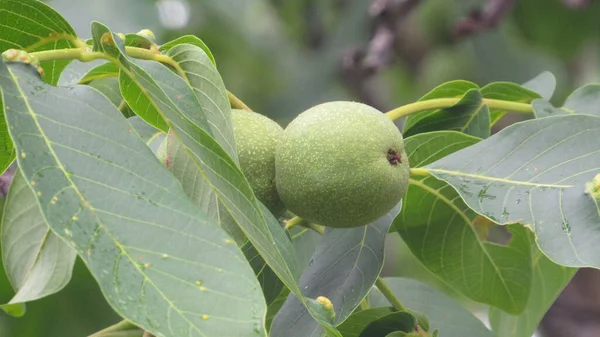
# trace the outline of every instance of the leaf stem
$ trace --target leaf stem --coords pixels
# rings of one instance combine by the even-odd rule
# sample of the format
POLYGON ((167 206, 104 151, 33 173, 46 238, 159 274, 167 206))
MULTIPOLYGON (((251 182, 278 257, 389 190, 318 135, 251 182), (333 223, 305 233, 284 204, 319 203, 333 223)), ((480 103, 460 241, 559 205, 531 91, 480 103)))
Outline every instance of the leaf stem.
POLYGON ((294 227, 303 223, 305 220, 297 216, 296 216, 289 220, 288 220, 284 228, 285 230, 289 230, 294 227))
MULTIPOLYGON (((393 120, 397 120, 405 116, 418 112, 427 110, 442 109, 451 107, 458 103, 462 98, 458 97, 456 98, 442 98, 420 101, 401 106, 386 113, 386 116, 393 120)), ((523 113, 532 113, 533 111, 531 104, 483 98, 482 103, 487 105, 492 109, 497 109, 523 113)))
POLYGON ((305 226, 317 232, 322 235, 324 234, 325 228, 322 226, 313 223, 309 223, 305 226))
POLYGON ((232 107, 232 108, 237 109, 252 111, 244 102, 229 91, 227 91, 229 100, 232 107))
POLYGON ((426 177, 431 175, 429 171, 429 170, 422 168, 410 168, 410 176, 413 177, 418 177, 418 176, 422 177, 426 177))
POLYGON ((85 62, 92 61, 98 59, 106 59, 107 55, 101 52, 96 52, 90 51, 86 48, 73 48, 71 49, 64 49, 48 50, 30 53, 30 55, 40 61, 68 60, 72 60, 76 59, 80 61, 85 62))
POLYGON ((375 283, 376 286, 387 300, 388 300, 397 311, 405 312, 407 311, 403 304, 401 303, 392 291, 388 286, 386 282, 379 276, 378 276, 375 283))

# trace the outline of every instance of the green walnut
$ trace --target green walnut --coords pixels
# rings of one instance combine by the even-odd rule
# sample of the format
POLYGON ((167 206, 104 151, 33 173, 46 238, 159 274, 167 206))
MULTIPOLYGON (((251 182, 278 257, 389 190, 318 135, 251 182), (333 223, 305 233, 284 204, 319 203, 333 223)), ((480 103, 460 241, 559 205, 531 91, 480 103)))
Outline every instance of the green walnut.
POLYGON ((246 177, 257 198, 277 217, 281 216, 284 212, 285 208, 278 195, 276 186, 275 175, 275 155, 278 142, 284 131, 282 127, 274 121, 263 115, 257 113, 242 110, 232 109, 232 121, 234 137, 239 159, 240 168, 246 177))
POLYGON ((298 115, 286 128, 277 148, 276 159, 276 182, 278 193, 287 209, 306 220, 325 226, 341 228, 350 228, 368 224, 389 212, 402 198, 407 190, 410 171, 402 134, 393 122, 378 110, 360 103, 338 101, 320 104, 298 115))

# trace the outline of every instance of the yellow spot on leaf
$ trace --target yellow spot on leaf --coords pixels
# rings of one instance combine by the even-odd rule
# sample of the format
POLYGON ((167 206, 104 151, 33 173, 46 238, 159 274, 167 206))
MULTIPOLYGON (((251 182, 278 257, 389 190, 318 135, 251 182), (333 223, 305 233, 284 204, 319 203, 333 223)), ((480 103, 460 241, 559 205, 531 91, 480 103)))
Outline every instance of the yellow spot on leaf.
POLYGON ((37 194, 38 197, 42 195, 42 192, 38 191, 37 194))
POLYGON ((22 152, 24 153, 21 153, 21 156, 24 160, 26 157, 26 153, 22 152))
POLYGON ((224 241, 228 244, 232 243, 232 240, 228 239, 227 239, 224 241))
POLYGON ((209 316, 207 315, 202 315, 202 319, 204 320, 208 320, 209 318, 209 316))
POLYGON ((201 286, 200 289, 201 291, 205 291, 207 289, 205 287, 201 286))
POLYGON ((164 258, 168 258, 170 256, 167 254, 162 254, 163 259, 164 258))
POLYGON ((74 215, 75 216, 72 216, 71 220, 73 221, 77 221, 78 219, 78 217, 74 215))
POLYGON ((150 264, 149 263, 145 263, 147 264, 144 264, 144 266, 146 269, 150 268, 150 264))
POLYGON ((31 181, 31 186, 35 187, 36 186, 36 182, 35 181, 31 181))
POLYGON ((198 286, 201 286, 202 282, 201 281, 197 281, 194 283, 198 286))

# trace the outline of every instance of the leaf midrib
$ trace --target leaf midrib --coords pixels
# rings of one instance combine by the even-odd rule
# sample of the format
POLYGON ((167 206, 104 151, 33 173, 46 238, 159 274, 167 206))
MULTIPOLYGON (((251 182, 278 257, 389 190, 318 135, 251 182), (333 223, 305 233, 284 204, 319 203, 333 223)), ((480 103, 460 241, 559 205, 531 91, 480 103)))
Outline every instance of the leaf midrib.
POLYGON ((514 185, 529 186, 538 187, 561 188, 568 188, 574 186, 572 185, 544 184, 521 181, 512 180, 504 178, 499 178, 488 176, 466 173, 458 171, 454 171, 442 169, 430 168, 425 167, 421 169, 434 174, 435 177, 435 173, 450 175, 455 176, 473 178, 487 181, 500 182, 514 185))

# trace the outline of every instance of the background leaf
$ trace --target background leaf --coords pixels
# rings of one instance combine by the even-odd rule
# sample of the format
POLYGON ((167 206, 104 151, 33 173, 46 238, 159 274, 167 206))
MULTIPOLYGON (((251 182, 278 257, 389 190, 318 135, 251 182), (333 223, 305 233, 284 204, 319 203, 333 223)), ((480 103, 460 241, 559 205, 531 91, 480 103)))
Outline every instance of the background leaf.
POLYGON ((600 172, 600 151, 595 144, 600 135, 600 118, 587 115, 569 115, 535 119, 511 125, 493 136, 470 147, 459 151, 429 165, 425 169, 434 176, 451 184, 469 206, 479 214, 499 224, 519 223, 535 231, 538 244, 543 252, 552 260, 561 265, 576 267, 592 266, 600 267, 597 241, 600 235, 597 229, 600 218, 598 210, 598 202, 585 193, 585 184, 600 172))
POLYGON ((569 268, 557 265, 551 261, 538 249, 536 245, 532 245, 533 267, 534 268, 531 293, 526 306, 522 313, 517 316, 514 316, 495 308, 490 308, 489 317, 492 328, 497 337, 531 337, 534 333, 544 315, 556 299, 560 293, 569 282, 577 270, 576 268, 569 268))
MULTIPOLYGON (((309 298, 327 297, 333 305, 336 314, 335 321, 336 325, 344 321, 354 310, 368 293, 371 287, 375 283, 383 265, 383 252, 386 236, 393 221, 400 209, 400 203, 387 214, 369 225, 348 229, 327 228, 323 237, 320 242, 307 267, 302 274, 299 283, 304 295, 309 298)), ((271 330, 271 336, 299 337, 304 336, 320 336, 323 332, 299 300, 291 294, 281 309, 275 317, 271 330)))
MULTIPOLYGON (((0 46, 0 53, 11 48, 20 49, 30 52, 55 49, 74 48, 75 44, 71 41, 77 38, 76 33, 67 21, 56 11, 42 2, 34 0, 2 0, 0 4, 0 46), (18 27, 14 25, 18 22, 18 27)), ((70 60, 60 60, 56 61, 42 61, 41 65, 45 72, 44 81, 51 84, 57 84, 63 69, 69 64, 70 60)))
POLYGON ((587 84, 577 89, 568 96, 562 108, 566 108, 578 114, 587 114, 600 117, 600 84, 587 84))
MULTIPOLYGON (((466 309, 453 300, 447 297, 442 293, 420 282, 406 278, 386 277, 384 280, 395 295, 405 306, 411 309, 425 314, 429 320, 430 326, 429 332, 439 328, 441 336, 450 337, 462 337, 466 336, 489 337, 494 337, 493 333, 487 329, 481 321, 466 309)), ((383 295, 375 288, 369 295, 369 304, 375 307, 388 306, 389 304, 383 295)))
POLYGON ((117 313, 147 331, 165 336, 226 334, 231 335, 265 335, 262 325, 266 306, 253 272, 242 254, 225 233, 191 202, 173 176, 163 168, 150 150, 135 133, 129 132, 131 125, 105 97, 87 86, 66 88, 43 85, 36 73, 22 64, 8 66, 0 62, 0 86, 5 99, 4 106, 10 108, 7 120, 19 154, 19 165, 27 181, 34 182, 39 205, 52 231, 75 248, 98 282, 106 298, 117 313))
MULTIPOLYGON (((530 236, 527 230, 516 226, 509 228, 513 239, 506 245, 501 245, 487 241, 486 236, 480 234, 474 224, 477 214, 464 203, 457 192, 448 184, 431 176, 412 175, 401 213, 394 221, 394 226, 414 255, 435 275, 455 290, 475 301, 495 306, 512 313, 519 313, 525 306, 531 286, 531 273, 530 236)), ((456 132, 444 131, 421 134, 406 139, 405 145, 412 169, 424 166, 456 151, 476 144, 479 139, 456 132)))
POLYGON ((408 312, 393 312, 376 319, 368 324, 358 337, 385 337, 389 334, 397 331, 406 332, 412 332, 417 322, 416 318, 408 312))
MULTIPOLYGON (((341 324, 338 328, 344 337, 359 337, 360 333, 364 330, 364 328, 372 322, 390 313, 394 312, 394 308, 383 306, 390 303, 383 303, 376 307, 370 308, 353 313, 348 319, 341 324)), ((373 296, 373 290, 369 293, 369 297, 373 296)))
POLYGON ((39 208, 35 193, 18 170, 14 176, 5 205, 2 221, 1 243, 3 263, 7 276, 16 292, 15 296, 6 304, 0 306, 4 310, 10 313, 11 309, 20 304, 37 300, 62 290, 71 279, 72 271, 75 262, 76 252, 58 237, 51 232, 39 208))
POLYGON ((538 75, 527 82, 523 83, 523 87, 524 87, 537 93, 543 98, 549 101, 552 97, 556 88, 556 78, 552 73, 548 71, 544 71, 538 75))

